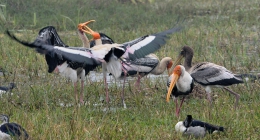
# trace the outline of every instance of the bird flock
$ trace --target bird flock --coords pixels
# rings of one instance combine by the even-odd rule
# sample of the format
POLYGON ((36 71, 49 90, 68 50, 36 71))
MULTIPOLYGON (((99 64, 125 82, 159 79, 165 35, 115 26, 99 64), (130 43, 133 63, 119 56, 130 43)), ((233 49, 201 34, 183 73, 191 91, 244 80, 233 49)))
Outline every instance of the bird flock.
MULTIPOLYGON (((218 87, 223 88, 235 96, 236 100, 234 108, 237 108, 240 96, 239 94, 234 92, 226 87, 235 84, 244 83, 247 76, 254 80, 259 77, 248 74, 235 74, 223 67, 213 63, 207 62, 202 62, 192 65, 193 51, 192 47, 186 46, 182 47, 179 56, 175 61, 170 57, 165 57, 161 60, 153 53, 158 50, 164 45, 171 34, 176 33, 182 30, 183 26, 177 26, 161 32, 140 37, 128 42, 120 43, 115 43, 110 37, 105 34, 94 31, 87 26, 90 23, 95 21, 91 20, 87 22, 78 24, 78 35, 82 42, 82 47, 75 47, 67 45, 62 41, 54 26, 49 26, 45 27, 40 30, 36 39, 32 43, 18 39, 14 34, 7 30, 6 33, 10 38, 23 45, 30 48, 35 49, 36 52, 44 55, 48 68, 48 73, 56 73, 71 80, 74 86, 75 104, 84 105, 84 83, 89 72, 102 65, 103 78, 106 96, 106 102, 108 106, 110 101, 108 86, 106 77, 109 72, 115 79, 123 78, 124 80, 121 97, 123 108, 127 108, 124 97, 124 93, 125 81, 128 76, 136 76, 137 80, 135 84, 136 88, 140 89, 140 82, 141 78, 149 74, 160 75, 167 69, 168 74, 166 102, 169 102, 172 97, 176 105, 175 116, 179 117, 181 107, 184 102, 186 96, 191 93, 195 84, 200 85, 205 88, 210 105, 211 103, 211 87, 218 87), (81 81, 80 93, 77 89, 78 81, 81 81), (93 38, 90 41, 85 34, 90 34, 93 38), (183 97, 179 106, 177 97, 183 97), (184 63, 180 66, 182 58, 184 58, 184 63)), ((208 133, 210 134, 216 131, 224 131, 223 127, 214 125, 201 121, 192 119, 192 115, 187 115, 186 119, 177 123, 174 129, 184 135, 199 137, 203 137, 208 133)), ((9 117, 6 115, 0 115, 2 121, 0 135, 0 139, 10 139, 10 136, 18 137, 22 136, 27 140, 29 136, 25 129, 15 123, 9 123, 9 117)), ((0 86, 0 95, 15 87, 15 83, 10 83, 9 87, 4 88, 0 86)))

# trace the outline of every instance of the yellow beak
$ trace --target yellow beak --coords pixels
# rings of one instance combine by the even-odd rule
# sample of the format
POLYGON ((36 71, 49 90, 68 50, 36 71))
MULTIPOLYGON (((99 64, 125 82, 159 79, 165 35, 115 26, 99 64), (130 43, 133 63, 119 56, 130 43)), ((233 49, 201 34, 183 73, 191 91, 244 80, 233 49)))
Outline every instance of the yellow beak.
POLYGON ((91 21, 86 21, 88 22, 78 24, 78 29, 86 33, 91 34, 94 32, 94 31, 90 29, 87 25, 90 23, 96 21, 94 20, 89 20, 91 21))
POLYGON ((179 55, 178 57, 172 66, 168 71, 169 76, 171 72, 172 73, 173 73, 173 69, 178 65, 180 65, 180 61, 182 60, 183 56, 184 55, 179 55))
POLYGON ((176 83, 179 78, 179 75, 174 73, 170 76, 172 76, 171 82, 169 88, 168 89, 167 98, 166 96, 166 101, 169 102, 170 96, 174 87, 176 83))

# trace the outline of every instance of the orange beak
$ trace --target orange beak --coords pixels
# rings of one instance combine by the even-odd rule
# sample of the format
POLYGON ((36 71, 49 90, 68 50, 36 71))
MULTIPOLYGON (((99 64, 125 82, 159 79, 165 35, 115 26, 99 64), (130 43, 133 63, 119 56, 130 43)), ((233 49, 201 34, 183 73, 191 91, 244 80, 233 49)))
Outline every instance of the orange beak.
POLYGON ((169 88, 168 89, 167 98, 166 96, 166 101, 169 102, 170 96, 174 87, 176 83, 179 78, 179 75, 175 73, 174 73, 170 76, 172 76, 171 82, 169 88))
POLYGON ((78 25, 78 29, 83 32, 90 34, 93 38, 91 40, 101 39, 100 38, 100 34, 99 33, 94 31, 87 26, 87 24, 91 23, 89 22, 93 22, 96 20, 90 20, 90 21, 83 23, 82 23, 78 25))
POLYGON ((86 21, 88 22, 78 24, 78 28, 79 30, 92 35, 92 34, 94 31, 90 29, 87 25, 90 23, 96 21, 94 20, 89 20, 91 21, 86 21))

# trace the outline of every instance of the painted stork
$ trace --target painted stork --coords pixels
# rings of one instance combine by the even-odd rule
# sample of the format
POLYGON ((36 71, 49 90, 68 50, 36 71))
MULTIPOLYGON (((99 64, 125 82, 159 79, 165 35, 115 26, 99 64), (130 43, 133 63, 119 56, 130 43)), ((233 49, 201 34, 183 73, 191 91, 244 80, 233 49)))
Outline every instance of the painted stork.
MULTIPOLYGON (((54 72, 58 73, 63 76, 64 76, 69 79, 74 83, 74 89, 76 102, 78 102, 77 85, 77 81, 81 79, 80 103, 84 105, 83 95, 84 83, 86 78, 85 78, 89 71, 93 70, 96 66, 91 67, 91 66, 76 62, 71 61, 67 61, 59 59, 58 60, 55 56, 51 56, 48 52, 46 55, 45 53, 45 58, 48 65, 48 72, 50 73, 54 72), (64 69, 62 71, 58 70, 60 69, 64 69)), ((38 41, 42 41, 46 43, 45 44, 49 45, 53 45, 63 47, 70 47, 64 43, 63 42, 60 38, 56 30, 53 26, 49 26, 42 28, 39 32, 39 34, 33 43, 29 44, 34 44, 38 42, 38 41)), ((86 37, 84 32, 80 30, 78 30, 78 34, 83 44, 83 48, 90 48, 90 44, 88 38, 86 37)), ((89 23, 94 21, 95 20, 91 20, 83 24, 85 25, 89 24, 89 23)), ((82 49, 82 47, 75 48, 75 47, 72 49, 82 49)), ((104 40, 109 41, 106 37, 104 40)), ((21 42, 19 43, 24 43, 22 42, 21 42)), ((103 42, 103 37, 102 40, 103 42)))
POLYGON ((211 87, 220 87, 228 91, 236 97, 235 108, 237 107, 240 96, 239 94, 227 88, 226 86, 229 86, 235 84, 243 83, 243 77, 248 76, 252 78, 256 79, 256 77, 252 75, 246 74, 234 74, 230 71, 228 70, 224 67, 213 63, 207 62, 202 62, 195 64, 192 67, 193 50, 192 48, 188 46, 184 46, 181 51, 179 56, 175 62, 173 66, 180 63, 181 59, 185 56, 184 66, 187 72, 189 72, 194 81, 204 87, 207 93, 208 100, 211 102, 211 97, 210 95, 211 91, 211 87))
MULTIPOLYGON (((160 62, 157 56, 153 54, 145 55, 147 56, 142 56, 139 58, 130 58, 134 56, 130 53, 127 53, 128 49, 125 54, 121 57, 122 70, 122 74, 120 75, 124 77, 123 90, 122 95, 121 95, 124 108, 126 108, 126 105, 124 101, 124 89, 126 76, 138 75, 138 79, 136 83, 136 84, 139 88, 141 78, 149 73, 153 74, 158 75, 164 72, 167 67, 170 68, 172 65, 172 58, 168 57, 163 58, 160 62)), ((129 51, 134 51, 139 54, 139 51, 146 51, 145 49, 149 47, 150 46, 156 47, 156 42, 153 42, 154 39, 158 39, 158 48, 166 42, 163 40, 162 44, 159 43, 159 39, 163 39, 168 34, 179 31, 181 29, 179 28, 173 28, 173 29, 156 34, 152 35, 147 35, 132 41, 125 43, 124 43, 129 49, 129 51), (147 46, 139 46, 143 44, 142 43, 151 43, 147 46)), ((93 39, 97 42, 94 44, 98 45, 100 44, 99 33, 92 30, 89 27, 85 26, 78 26, 79 28, 80 29, 89 34, 93 36, 93 39)), ((103 70, 104 78, 104 84, 107 86, 105 77, 106 73, 105 74, 103 70)), ((108 94, 108 90, 106 86, 106 91, 108 94)))
POLYGON ((167 85, 168 89, 167 98, 166 96, 166 101, 169 102, 170 96, 171 95, 175 96, 174 97, 175 102, 176 106, 176 110, 175 113, 178 118, 180 110, 180 109, 186 96, 187 95, 191 93, 193 89, 194 85, 193 79, 192 78, 190 74, 185 70, 184 66, 180 65, 177 65, 174 69, 172 73, 168 79, 167 85), (177 97, 179 96, 183 96, 180 106, 178 108, 178 102, 177 97))
MULTIPOLYGON (((16 85, 15 83, 8 83, 10 84, 6 87, 4 86, 0 86, 0 96, 1 98, 2 94, 6 93, 10 91, 17 86, 16 85)), ((12 93, 11 92, 11 94, 12 94, 12 93)))
MULTIPOLYGON (((159 59, 155 54, 150 54, 142 58, 131 60, 133 59, 129 59, 129 57, 122 57, 122 61, 123 71, 121 75, 122 76, 126 74, 131 76, 139 73, 140 75, 140 77, 137 81, 137 83, 140 83, 140 78, 146 75, 150 73, 155 75, 159 75, 163 73, 166 69, 167 68, 171 68, 172 64, 173 64, 172 59, 173 58, 167 57, 163 58, 160 62, 159 59)), ((93 42, 92 40, 90 44, 97 45, 95 44, 100 45, 100 37, 101 39, 103 44, 107 43, 108 44, 113 44, 114 42, 112 39, 103 33, 99 33, 94 31, 85 25, 84 24, 80 24, 79 29, 93 36, 93 42)))
POLYGON ((192 115, 187 115, 187 118, 183 121, 179 121, 175 126, 175 130, 178 132, 182 133, 183 135, 192 136, 197 137, 195 138, 203 137, 208 133, 210 134, 215 133, 219 131, 224 131, 224 128, 221 126, 217 126, 201 121, 192 119, 192 115))
MULTIPOLYGON (((80 100, 81 104, 84 104, 83 95, 84 84, 86 77, 86 76, 90 71, 94 69, 95 68, 91 69, 90 70, 88 65, 84 66, 86 67, 82 66, 85 64, 79 64, 76 62, 69 62, 75 64, 76 64, 77 68, 73 68, 76 69, 77 73, 77 79, 81 79, 81 93, 80 100)), ((92 41, 90 42, 89 40, 82 29, 79 27, 84 26, 85 26, 92 22, 96 21, 95 20, 91 20, 84 23, 79 24, 78 27, 78 34, 83 44, 84 49, 85 48, 89 48, 93 47, 94 41, 92 41)), ((111 44, 115 42, 110 38, 104 34, 103 34, 96 38, 100 39, 101 44, 111 44)), ((74 85, 76 89, 77 80, 74 84, 74 85)), ((73 48, 76 49, 81 49, 79 48, 73 48)))
MULTIPOLYGON (((21 41, 18 39, 13 35, 11 35, 9 31, 7 31, 7 35, 18 42, 26 46, 31 48, 35 48, 38 53, 50 55, 52 59, 56 63, 52 63, 55 67, 56 71, 65 76, 65 77, 69 77, 74 82, 78 81, 77 80, 77 71, 73 70, 75 69, 84 67, 84 70, 88 72, 92 70, 103 62, 109 62, 110 58, 112 59, 116 59, 120 57, 125 51, 125 50, 122 45, 115 44, 111 45, 94 47, 92 49, 88 48, 80 47, 73 47, 55 46, 47 44, 43 41, 42 40, 38 40, 32 43, 28 43, 24 41, 21 41)), ((108 67, 114 68, 113 63, 108 63, 108 67)), ((116 74, 116 71, 113 71, 112 74, 116 74)), ((77 100, 77 95, 75 91, 76 97, 76 102, 77 100)))
POLYGON ((140 82, 141 78, 149 74, 159 75, 163 73, 166 69, 170 69, 173 63, 172 64, 172 59, 169 57, 164 57, 160 62, 159 59, 156 55, 152 54, 150 54, 142 58, 140 58, 135 60, 131 60, 128 58, 123 58, 122 61, 122 71, 123 71, 121 75, 124 78, 122 96, 122 100, 124 103, 124 95, 125 81, 127 76, 137 76, 138 78, 135 84, 138 89, 140 89, 140 82))
MULTIPOLYGON (((95 67, 101 63, 103 62, 107 62, 107 69, 115 76, 119 75, 122 73, 120 71, 112 70, 114 69, 114 65, 118 65, 112 62, 116 60, 119 58, 124 54, 125 50, 125 46, 120 44, 109 44, 99 45, 92 48, 88 48, 70 47, 65 48, 63 47, 48 45, 40 41, 36 43, 31 44, 24 41, 21 41, 18 39, 8 31, 7 32, 7 33, 11 39, 13 39, 27 47, 36 49, 37 52, 41 54, 46 54, 48 53, 54 57, 59 60, 68 61, 72 61, 77 63, 81 63, 85 66, 87 65, 90 67, 95 67), (113 61, 110 63, 108 62, 113 61)), ((63 71, 65 67, 61 67, 60 66, 59 71, 63 71)))
POLYGON ((1 114, 0 117, 0 121, 2 121, 2 124, 0 126, 0 139, 7 140, 11 140, 11 137, 17 139, 29 139, 29 136, 27 132, 23 127, 16 123, 10 123, 9 121, 9 117, 6 115, 1 114))
POLYGON ((128 76, 138 76, 138 78, 135 85, 138 87, 140 86, 140 79, 145 76, 149 74, 159 75, 163 73, 166 69, 168 70, 173 65, 172 58, 168 57, 165 57, 160 61, 158 57, 154 54, 150 54, 142 58, 134 60, 130 60, 129 58, 124 58, 122 59, 123 63, 122 64, 123 68, 123 72, 121 75, 125 77, 128 76))
MULTIPOLYGON (((78 26, 78 32, 79 36, 82 41, 83 45, 83 47, 87 48, 91 48, 95 46, 95 41, 91 41, 91 43, 85 34, 82 27, 88 25, 90 23, 95 21, 96 20, 91 20, 89 21, 88 21, 84 23, 80 23, 78 26)), ((81 76, 79 77, 79 74, 78 75, 78 79, 81 79, 81 93, 80 102, 84 104, 83 98, 83 94, 84 84, 86 77, 85 77, 89 72, 90 71, 94 69, 88 69, 90 68, 86 65, 83 69, 81 68, 77 68, 77 73, 78 73, 82 73, 80 74, 81 76)), ((98 34, 100 35, 95 36, 95 39, 99 41, 101 45, 102 44, 113 44, 114 42, 111 38, 102 33, 98 34)))

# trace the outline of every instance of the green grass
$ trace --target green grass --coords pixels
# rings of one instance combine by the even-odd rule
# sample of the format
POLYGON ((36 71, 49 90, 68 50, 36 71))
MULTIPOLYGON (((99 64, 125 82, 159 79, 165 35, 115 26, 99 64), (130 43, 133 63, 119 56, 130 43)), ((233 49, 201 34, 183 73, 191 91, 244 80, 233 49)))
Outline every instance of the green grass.
POLYGON ((229 0, 215 1, 211 0, 181 1, 172 0, 166 2, 156 1, 149 4, 132 4, 130 1, 126 2, 113 0, 102 3, 102 0, 96 1, 56 1, 52 0, 38 1, 33 0, 21 1, 8 0, 0 2, 2 8, 0 14, 0 32, 0 68, 4 69, 10 73, 0 77, 0 85, 6 85, 13 80, 17 84, 17 88, 12 91, 16 96, 3 96, 0 103, 0 113, 10 115, 11 121, 19 123, 27 130, 32 139, 61 139, 65 140, 78 139, 186 139, 174 131, 174 126, 180 120, 184 120, 187 114, 191 114, 195 118, 226 127, 226 132, 215 135, 207 135, 205 139, 259 139, 260 116, 259 105, 260 98, 259 93, 260 86, 259 82, 231 86, 230 88, 241 95, 238 110, 233 110, 234 97, 227 92, 219 89, 214 89, 214 100, 212 109, 208 107, 205 92, 195 90, 190 97, 184 104, 179 119, 174 115, 175 107, 173 102, 166 103, 165 99, 166 89, 166 79, 160 78, 154 83, 145 77, 142 81, 142 89, 146 89, 139 92, 135 89, 133 80, 126 89, 126 101, 128 109, 124 110, 121 106, 120 98, 121 88, 115 84, 109 88, 111 99, 111 111, 104 112, 105 105, 101 106, 92 105, 100 102, 100 96, 105 97, 105 92, 102 82, 88 82, 85 91, 85 99, 88 99, 88 105, 80 107, 75 106, 67 107, 60 107, 59 102, 68 103, 74 103, 74 96, 72 84, 61 76, 47 73, 47 65, 43 56, 9 39, 3 32, 6 28, 20 32, 15 35, 24 40, 33 41, 41 28, 48 25, 52 25, 56 27, 61 38, 67 44, 74 46, 80 46, 81 42, 76 33, 77 23, 93 19, 97 22, 89 26, 96 31, 105 33, 119 43, 125 42, 147 34, 155 33, 173 27, 178 19, 183 20, 185 28, 182 32, 172 35, 165 46, 155 53, 161 58, 169 56, 175 59, 183 45, 190 45, 195 50, 194 62, 209 61, 223 66, 235 73, 256 73, 260 71, 259 13, 259 2, 255 0, 229 0))

